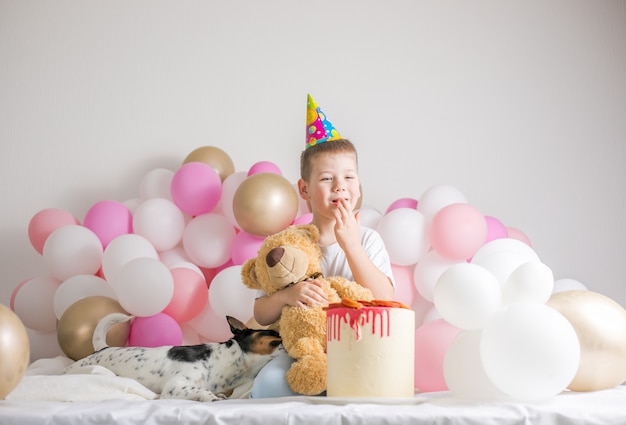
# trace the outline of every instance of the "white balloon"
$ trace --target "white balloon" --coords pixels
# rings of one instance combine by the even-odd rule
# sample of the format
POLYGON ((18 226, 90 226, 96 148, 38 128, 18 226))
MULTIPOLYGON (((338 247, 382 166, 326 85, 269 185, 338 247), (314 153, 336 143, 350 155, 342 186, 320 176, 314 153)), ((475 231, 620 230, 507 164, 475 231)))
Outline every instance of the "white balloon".
POLYGON ((112 288, 106 280, 94 275, 76 275, 67 279, 59 285, 54 295, 53 302, 53 306, 56 317, 60 319, 62 315, 69 306, 79 300, 91 296, 104 296, 115 299, 115 294, 112 288))
POLYGON ((235 229, 228 219, 222 215, 211 213, 207 213, 195 217, 187 224, 183 233, 183 246, 190 259, 197 265, 201 267, 212 268, 221 266, 227 262, 231 256, 231 249, 236 233, 235 229))
POLYGON ((359 211, 359 217, 360 225, 374 229, 377 228, 383 216, 381 212, 375 208, 371 206, 366 205, 362 205, 359 211))
POLYGON ((148 239, 157 251, 161 251, 170 249, 174 247, 181 241, 185 225, 185 218, 183 213, 172 201, 162 198, 152 198, 144 201, 137 207, 133 216, 133 232, 148 239))
POLYGON ((209 301, 212 309, 218 317, 222 317, 231 316, 245 323, 253 316, 254 301, 256 297, 257 291, 249 288, 244 285, 241 278, 242 265, 237 265, 225 268, 215 275, 209 287, 209 301))
POLYGON ((143 201, 143 199, 139 198, 131 198, 122 202, 123 205, 126 206, 131 213, 133 215, 136 210, 136 209, 143 201))
POLYGON ((480 350, 480 343, 482 335, 482 330, 477 330, 471 331, 465 330, 459 333, 456 337, 449 345, 445 354, 443 366, 445 382, 450 391, 455 395, 460 397, 476 399, 491 399, 500 398, 505 396, 493 383, 488 376, 483 367, 480 350))
POLYGON ((156 250, 149 240, 140 235, 132 233, 121 235, 113 239, 106 247, 103 254, 102 263, 102 271, 105 278, 110 282, 114 275, 123 265, 132 260, 138 258, 149 258, 158 259, 159 257, 156 250))
POLYGON ((580 360, 580 345, 576 332, 568 320, 556 310, 544 304, 520 302, 510 305, 495 315, 484 328, 480 347, 482 363, 489 378, 502 392, 516 399, 524 401, 546 401, 565 390, 574 377, 578 369, 580 360))
POLYGON ((30 348, 30 359, 49 359, 56 358, 59 356, 67 357, 59 345, 58 340, 58 336, 56 331, 48 332, 37 331, 27 327, 26 330, 29 338, 30 348))
POLYGON ((501 286, 497 279, 492 273, 480 266, 469 263, 460 263, 452 266, 443 273, 435 286, 433 298, 434 304, 444 319, 457 328, 469 330, 483 328, 490 319, 502 306, 502 295, 501 286))
POLYGON ((167 265, 170 270, 172 269, 179 268, 186 268, 192 270, 202 277, 206 282, 206 280, 205 276, 200 267, 189 261, 179 261, 181 262, 172 263, 171 265, 167 265))
MULTIPOLYGON (((235 193, 240 185, 247 177, 247 171, 239 171, 231 174, 225 178, 222 184, 222 192, 219 204, 221 205, 222 213, 228 220, 233 227, 240 228, 235 218, 233 208, 233 201, 235 193)), ((295 189, 297 193, 297 187, 295 189)))
POLYGON ((553 293, 555 293, 572 290, 589 290, 584 284, 579 281, 575 279, 569 278, 562 278, 554 281, 553 293))
POLYGON ((171 183, 174 175, 174 171, 163 168, 157 168, 150 171, 144 175, 140 182, 139 189, 139 194, 142 199, 161 198, 172 200, 171 191, 171 183))
POLYGON ((468 203, 464 194, 457 187, 450 185, 443 184, 433 186, 427 189, 419 198, 417 210, 422 213, 426 221, 429 222, 439 210, 448 205, 459 203, 467 204, 468 203))
POLYGON ((477 250, 472 259, 473 263, 482 261, 481 260, 485 257, 498 252, 506 252, 516 254, 522 257, 527 261, 541 261, 539 257, 533 248, 523 242, 516 239, 506 238, 499 238, 491 241, 485 244, 477 250))
POLYGON ((160 251, 159 254, 159 259, 170 268, 172 268, 172 265, 177 263, 184 262, 191 262, 190 258, 186 253, 181 245, 178 245, 168 250, 160 251))
POLYGON ((414 272, 414 282, 417 291, 422 297, 431 302, 433 301, 433 295, 435 286, 439 278, 443 273, 446 270, 453 265, 458 263, 458 261, 447 259, 438 254, 434 249, 424 254, 415 267, 414 272))
POLYGON ((62 281, 74 275, 81 274, 95 274, 102 265, 103 250, 101 241, 95 233, 89 229, 80 225, 67 225, 56 229, 49 235, 44 244, 42 253, 44 261, 48 271, 56 278, 62 281))
POLYGON ((540 262, 530 261, 521 265, 511 273, 503 288, 503 303, 508 304, 515 302, 529 302, 546 303, 551 296, 554 285, 554 279, 552 271, 548 266, 540 262))
POLYGON ((429 322, 443 318, 441 314, 436 308, 433 304, 432 306, 424 315, 423 319, 422 324, 425 324, 429 322))
POLYGON ((415 321, 416 329, 420 326, 426 322, 426 318, 432 311, 436 311, 437 317, 435 318, 441 318, 440 314, 436 310, 432 302, 425 299, 416 293, 410 306, 415 314, 415 321))
POLYGON ((398 208, 384 215, 376 228, 384 242, 392 264, 403 266, 407 266, 416 264, 428 249, 427 242, 425 221, 423 215, 416 210, 409 208, 398 208))
POLYGON ((520 266, 528 261, 526 257, 511 251, 498 251, 487 255, 482 255, 477 259, 472 259, 471 263, 481 266, 493 273, 496 277, 502 286, 504 286, 512 272, 520 266))
POLYGON ((136 316, 151 316, 161 312, 171 301, 174 291, 174 280, 172 274, 165 264, 158 260, 153 258, 142 257, 131 260, 126 263, 117 271, 109 282, 114 290, 120 305, 129 313, 136 316))
POLYGON ((56 330, 57 317, 54 312, 53 301, 55 293, 61 282, 53 276, 44 275, 30 279, 20 286, 15 295, 13 306, 15 312, 27 328, 44 332, 52 332, 56 330))

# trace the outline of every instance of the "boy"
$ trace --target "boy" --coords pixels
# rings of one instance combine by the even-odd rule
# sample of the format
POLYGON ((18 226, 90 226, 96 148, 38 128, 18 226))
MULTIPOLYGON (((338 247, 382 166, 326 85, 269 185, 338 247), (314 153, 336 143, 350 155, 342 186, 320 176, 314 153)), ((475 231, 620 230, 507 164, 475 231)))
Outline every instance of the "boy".
MULTIPOLYGON (((341 276, 355 281, 371 290, 375 299, 391 299, 393 294, 392 270, 388 254, 381 237, 374 230, 359 226, 358 215, 354 210, 361 196, 356 149, 350 141, 342 138, 309 95, 307 105, 307 137, 305 150, 301 154, 301 177, 298 182, 299 195, 309 204, 313 216, 312 221, 320 230, 319 244, 322 251, 322 268, 326 276, 341 276)), ((314 280, 296 284, 269 296, 265 295, 256 299, 254 307, 254 318, 260 325, 268 325, 278 320, 284 306, 327 304, 327 299, 319 282, 314 280)), ((293 360, 285 355, 275 359, 263 368, 256 378, 250 394, 250 398, 258 398, 294 395, 286 383, 285 374, 293 360)))

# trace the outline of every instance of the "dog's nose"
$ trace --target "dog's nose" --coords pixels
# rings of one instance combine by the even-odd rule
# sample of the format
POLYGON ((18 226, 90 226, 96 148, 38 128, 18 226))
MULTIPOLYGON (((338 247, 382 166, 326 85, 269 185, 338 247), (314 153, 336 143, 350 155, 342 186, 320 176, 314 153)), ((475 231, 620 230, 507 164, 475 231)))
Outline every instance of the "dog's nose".
POLYGON ((277 247, 268 252, 266 256, 266 263, 269 267, 273 267, 280 262, 285 252, 285 249, 281 247, 277 247))

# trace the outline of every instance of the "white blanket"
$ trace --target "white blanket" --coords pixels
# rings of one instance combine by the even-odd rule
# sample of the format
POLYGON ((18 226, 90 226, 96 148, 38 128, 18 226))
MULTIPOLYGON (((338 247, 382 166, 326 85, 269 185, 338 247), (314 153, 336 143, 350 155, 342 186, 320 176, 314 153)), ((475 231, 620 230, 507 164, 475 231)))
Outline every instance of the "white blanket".
MULTIPOLYGON (((5 399, 12 401, 56 401, 63 402, 96 401, 111 399, 144 400, 158 399, 160 396, 133 379, 117 376, 111 371, 101 366, 89 366, 78 369, 69 374, 64 374, 64 369, 74 361, 64 356, 49 359, 41 359, 34 362, 28 367, 22 380, 5 399)), ((230 398, 247 398, 252 384, 248 383, 236 388, 230 398)))
POLYGON ((170 423, 185 425, 204 423, 219 425, 264 424, 337 425, 359 425, 367 423, 411 423, 417 425, 429 425, 435 423, 443 425, 554 425, 626 425, 626 386, 586 393, 564 392, 553 399, 542 403, 525 403, 512 400, 469 400, 456 397, 448 392, 418 394, 412 399, 351 399, 301 396, 272 399, 246 399, 245 391, 240 394, 240 398, 212 403, 202 403, 185 400, 165 400, 133 380, 116 376, 106 369, 99 367, 86 368, 81 374, 63 375, 63 370, 72 360, 62 357, 37 361, 29 367, 22 381, 4 400, 0 400, 0 424, 5 425, 151 425, 170 423))
POLYGON ((133 379, 116 376, 112 371, 100 366, 92 366, 86 367, 72 374, 63 374, 65 367, 74 362, 66 357, 60 356, 52 359, 41 359, 34 362, 29 366, 19 384, 7 395, 6 400, 15 401, 61 401, 65 402, 96 401, 110 399, 149 400, 158 398, 158 394, 153 392, 133 379))

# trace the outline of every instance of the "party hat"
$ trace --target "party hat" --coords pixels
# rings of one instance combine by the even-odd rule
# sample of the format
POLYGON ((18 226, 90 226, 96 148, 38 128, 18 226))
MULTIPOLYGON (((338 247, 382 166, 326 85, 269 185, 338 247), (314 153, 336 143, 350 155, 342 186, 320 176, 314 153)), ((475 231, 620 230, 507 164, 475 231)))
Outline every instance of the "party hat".
POLYGON ((342 139, 340 135, 331 122, 327 120, 325 115, 317 104, 308 93, 307 102, 306 131, 306 143, 305 147, 309 148, 318 144, 334 140, 342 139))

